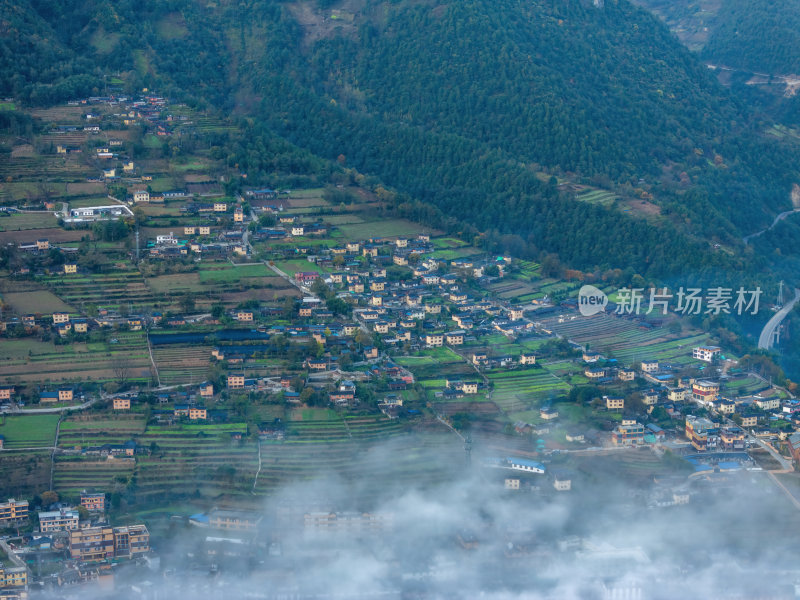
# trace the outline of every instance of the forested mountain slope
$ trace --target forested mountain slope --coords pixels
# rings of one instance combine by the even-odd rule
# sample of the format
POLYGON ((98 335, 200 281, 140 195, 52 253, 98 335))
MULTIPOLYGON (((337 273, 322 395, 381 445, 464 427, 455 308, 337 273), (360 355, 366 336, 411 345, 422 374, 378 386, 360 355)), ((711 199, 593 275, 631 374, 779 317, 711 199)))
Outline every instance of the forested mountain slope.
POLYGON ((365 0, 280 2, 276 0, 200 3, 187 0, 1 0, 0 93, 34 104, 105 91, 117 77, 131 90, 147 87, 248 121, 249 139, 219 141, 230 162, 247 170, 251 181, 268 180, 271 149, 284 141, 372 176, 402 192, 403 211, 426 214, 471 236, 480 234, 530 257, 556 252, 564 262, 582 268, 626 267, 650 276, 758 268, 764 260, 742 255, 740 237, 770 223, 775 213, 788 208, 790 185, 798 180, 796 150, 789 142, 762 138, 763 127, 718 84, 712 74, 651 15, 623 0, 607 0, 601 9, 581 0, 465 0, 449 3, 365 0), (630 196, 646 194, 661 209, 659 219, 632 218, 618 211, 575 201, 571 193, 558 189, 550 175, 617 190, 630 196), (712 251, 715 240, 732 246, 732 254, 712 251), (405 199, 422 200, 435 212, 405 199))

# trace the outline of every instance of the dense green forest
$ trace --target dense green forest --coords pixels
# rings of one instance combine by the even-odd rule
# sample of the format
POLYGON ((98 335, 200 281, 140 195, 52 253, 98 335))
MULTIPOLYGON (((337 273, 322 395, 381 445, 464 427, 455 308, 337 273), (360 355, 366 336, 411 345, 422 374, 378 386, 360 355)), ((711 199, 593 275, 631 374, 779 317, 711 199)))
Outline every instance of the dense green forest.
POLYGON ((729 0, 724 2, 711 25, 712 32, 701 54, 704 59, 738 68, 775 75, 800 74, 800 0, 778 0, 774 2, 763 2, 751 0, 729 0))
POLYGON ((146 87, 237 121, 248 136, 222 136, 214 142, 214 154, 248 173, 249 182, 273 184, 275 177, 330 178, 340 163, 395 189, 394 208, 412 217, 432 219, 441 227, 534 258, 555 253, 563 263, 582 269, 627 268, 648 277, 708 277, 781 265, 774 252, 763 255, 743 246, 741 236, 767 226, 775 213, 788 208, 790 185, 798 180, 796 150, 790 141, 763 137, 766 125, 723 88, 694 55, 681 46, 655 17, 623 0, 607 1, 602 9, 574 0, 469 0, 443 5, 422 1, 281 2, 276 0, 247 0, 236 3, 203 4, 182 0, 1 0, 0 13, 7 33, 0 40, 0 94, 35 106, 115 89, 130 92, 146 87), (647 197, 658 207, 658 217, 630 216, 617 209, 579 202, 558 181, 591 184, 632 198, 647 197), (732 251, 714 251, 714 243, 728 245, 732 251))

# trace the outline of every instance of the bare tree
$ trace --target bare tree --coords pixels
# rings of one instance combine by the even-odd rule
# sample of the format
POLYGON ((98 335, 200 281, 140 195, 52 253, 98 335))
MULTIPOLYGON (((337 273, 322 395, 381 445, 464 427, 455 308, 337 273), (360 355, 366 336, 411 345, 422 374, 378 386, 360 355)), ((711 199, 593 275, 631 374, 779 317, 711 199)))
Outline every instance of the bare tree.
POLYGON ((116 381, 122 388, 129 378, 130 372, 130 366, 127 360, 122 357, 116 357, 112 360, 111 367, 116 381))

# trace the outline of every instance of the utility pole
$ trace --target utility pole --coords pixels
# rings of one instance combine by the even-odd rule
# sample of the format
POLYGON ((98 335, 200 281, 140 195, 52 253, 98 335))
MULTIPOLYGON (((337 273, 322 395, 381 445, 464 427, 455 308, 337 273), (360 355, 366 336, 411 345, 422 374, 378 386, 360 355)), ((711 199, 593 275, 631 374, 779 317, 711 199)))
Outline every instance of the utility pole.
POLYGON ((138 266, 140 255, 140 245, 139 230, 137 226, 135 233, 136 245, 136 262, 138 266))

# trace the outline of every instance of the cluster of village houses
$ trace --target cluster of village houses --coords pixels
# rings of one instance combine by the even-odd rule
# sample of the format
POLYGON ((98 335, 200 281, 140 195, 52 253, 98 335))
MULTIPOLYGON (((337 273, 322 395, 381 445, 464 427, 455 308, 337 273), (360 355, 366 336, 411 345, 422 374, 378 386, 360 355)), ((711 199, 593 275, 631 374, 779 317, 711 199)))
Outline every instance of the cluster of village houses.
POLYGON ((32 573, 27 565, 32 559, 51 554, 65 555, 66 559, 57 577, 59 585, 74 584, 98 579, 103 570, 108 570, 110 562, 150 556, 150 533, 144 524, 111 526, 106 518, 107 498, 105 493, 82 492, 80 496, 79 507, 57 501, 46 510, 32 511, 27 500, 10 499, 0 503, 0 530, 29 532, 16 538, 14 544, 5 544, 7 563, 0 562, 0 597, 4 600, 26 600, 32 573))

